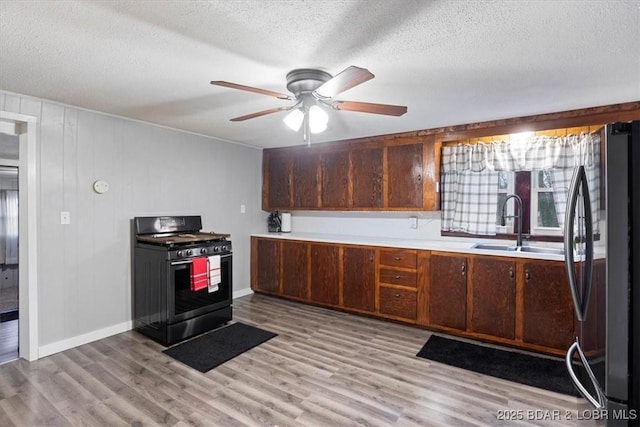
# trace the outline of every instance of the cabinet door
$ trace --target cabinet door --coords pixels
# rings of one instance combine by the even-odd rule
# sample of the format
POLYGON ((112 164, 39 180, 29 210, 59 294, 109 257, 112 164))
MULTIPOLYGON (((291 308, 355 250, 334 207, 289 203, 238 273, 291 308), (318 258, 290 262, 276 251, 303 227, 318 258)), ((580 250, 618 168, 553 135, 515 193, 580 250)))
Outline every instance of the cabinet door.
POLYGON ((296 153, 292 161, 292 182, 293 204, 293 208, 318 208, 318 194, 319 189, 318 184, 318 179, 320 159, 318 154, 310 153, 296 153))
POLYGON ((276 240, 253 238, 252 266, 254 270, 252 274, 253 279, 252 288, 256 290, 273 293, 279 293, 279 287, 280 253, 280 242, 276 240))
POLYGON ((328 208, 345 208, 349 207, 349 155, 348 151, 338 151, 321 154, 321 206, 328 208))
POLYGON ((523 342, 564 350, 568 349, 574 339, 574 313, 564 264, 560 262, 550 262, 539 261, 524 263, 523 316, 523 342))
POLYGON ((289 156, 279 155, 271 155, 266 158, 265 166, 266 176, 262 178, 267 181, 267 188, 262 190, 267 192, 265 199, 268 204, 264 210, 287 208, 291 206, 290 198, 291 186, 291 164, 289 156))
POLYGON ((383 148, 367 148, 365 149, 354 149, 351 153, 353 188, 353 208, 378 208, 382 207, 383 171, 383 164, 382 160, 383 148))
POLYGON ((516 283, 515 274, 516 268, 514 262, 495 258, 478 257, 473 259, 471 275, 472 309, 470 330, 476 332, 509 339, 515 339, 515 302, 516 292, 515 287, 516 283))
POLYGON ((392 146, 387 147, 388 199, 388 207, 411 208, 422 208, 423 204, 423 143, 392 146))
POLYGON ((310 247, 311 253, 310 262, 311 264, 310 269, 311 273, 310 282, 310 299, 314 302, 333 305, 339 305, 339 246, 312 244, 310 247))
POLYGON ((466 330, 466 281, 467 261, 465 256, 431 255, 430 264, 429 311, 430 324, 461 330, 466 330))
POLYGON ((367 248, 344 247, 343 256, 343 303, 344 307, 358 309, 373 312, 375 308, 375 250, 367 248))
POLYGON ((308 299, 308 244, 303 242, 282 242, 282 292, 284 295, 291 296, 303 299, 308 299))

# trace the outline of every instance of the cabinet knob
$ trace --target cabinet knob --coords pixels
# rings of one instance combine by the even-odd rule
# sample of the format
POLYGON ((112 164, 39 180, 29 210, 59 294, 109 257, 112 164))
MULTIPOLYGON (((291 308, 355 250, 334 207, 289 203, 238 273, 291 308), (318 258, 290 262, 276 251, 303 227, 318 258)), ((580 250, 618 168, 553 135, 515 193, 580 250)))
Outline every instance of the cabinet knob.
POLYGON ((393 258, 395 259, 394 260, 398 261, 401 260, 401 257, 397 256, 393 258))
POLYGON ((393 277, 397 280, 401 278, 401 276, 397 275, 396 275, 393 277))
POLYGON ((466 274, 466 265, 463 263, 461 266, 461 272, 463 276, 466 274))
POLYGON ((513 268, 510 268, 509 273, 509 275, 512 279, 514 276, 514 272, 513 268))
POLYGON ((397 293, 396 292, 395 297, 400 297, 401 295, 397 293))
POLYGON ((528 269, 526 270, 525 271, 525 279, 528 281, 530 278, 530 273, 528 269))

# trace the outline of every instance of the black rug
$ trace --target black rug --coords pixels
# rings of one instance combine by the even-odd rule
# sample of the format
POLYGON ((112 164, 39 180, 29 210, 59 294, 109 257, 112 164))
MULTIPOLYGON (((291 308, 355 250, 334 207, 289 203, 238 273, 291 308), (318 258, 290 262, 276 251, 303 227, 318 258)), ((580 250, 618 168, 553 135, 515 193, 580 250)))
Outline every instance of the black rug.
POLYGON ((164 353, 185 364, 204 373, 237 356, 263 343, 276 336, 277 334, 238 322, 207 333, 163 351, 164 353))
POLYGON ((499 378, 556 392, 576 396, 580 396, 572 383, 566 368, 564 361, 533 356, 511 351, 497 349, 436 336, 431 336, 416 356, 499 378))

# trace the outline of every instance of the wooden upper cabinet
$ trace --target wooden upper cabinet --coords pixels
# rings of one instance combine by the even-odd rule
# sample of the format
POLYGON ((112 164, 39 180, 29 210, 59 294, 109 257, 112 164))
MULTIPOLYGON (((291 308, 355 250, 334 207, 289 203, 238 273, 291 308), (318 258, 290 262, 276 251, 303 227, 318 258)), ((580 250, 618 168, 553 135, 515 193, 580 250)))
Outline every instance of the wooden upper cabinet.
POLYGON ((340 250, 338 245, 311 244, 310 271, 310 300, 318 303, 334 305, 339 305, 339 258, 340 250))
POLYGON ((429 315, 430 325, 457 329, 462 331, 466 330, 467 290, 467 261, 466 256, 437 254, 432 253, 430 257, 429 315))
POLYGON ((523 342, 567 351, 574 338, 574 312, 564 263, 549 261, 533 261, 524 263, 523 314, 523 342))
POLYGON ((470 280, 470 286, 472 301, 470 331, 510 339, 515 339, 515 321, 516 315, 515 311, 516 303, 516 269, 515 262, 495 257, 475 257, 471 265, 470 280))
POLYGON ((291 206, 291 158, 286 155, 276 155, 264 154, 263 163, 263 209, 268 210, 287 208, 291 206))
POLYGON ((304 242, 290 241, 292 242, 282 241, 282 293, 285 295, 303 299, 308 299, 308 268, 309 264, 308 251, 309 245, 304 242))
POLYGON ((350 203, 349 188, 349 171, 350 167, 349 158, 349 151, 345 150, 328 152, 321 154, 320 158, 321 180, 321 207, 326 208, 348 208, 350 203))
POLYGON ((353 192, 353 208, 361 209, 366 208, 383 208, 383 148, 380 146, 372 148, 363 148, 353 149, 351 153, 353 192))
POLYGON ((423 208, 423 143, 417 143, 415 144, 395 145, 387 147, 387 199, 388 207, 393 208, 423 208))
POLYGON ((375 250, 370 248, 362 247, 344 247, 343 254, 343 306, 347 308, 352 308, 372 312, 375 310, 375 250))
POLYGON ((314 152, 305 152, 303 153, 297 153, 292 159, 292 178, 291 183, 293 199, 293 208, 319 208, 319 177, 320 157, 318 153, 314 152))

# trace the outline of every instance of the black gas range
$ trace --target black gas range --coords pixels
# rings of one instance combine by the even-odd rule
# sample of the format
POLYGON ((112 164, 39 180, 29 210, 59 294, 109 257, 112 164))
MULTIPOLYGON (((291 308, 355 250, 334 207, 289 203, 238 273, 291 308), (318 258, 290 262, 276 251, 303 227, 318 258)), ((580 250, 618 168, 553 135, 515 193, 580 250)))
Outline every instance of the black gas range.
POLYGON ((232 245, 229 234, 201 231, 202 221, 200 216, 162 216, 158 217, 137 217, 133 219, 134 315, 134 325, 135 329, 164 345, 168 346, 215 328, 232 320, 232 245))

